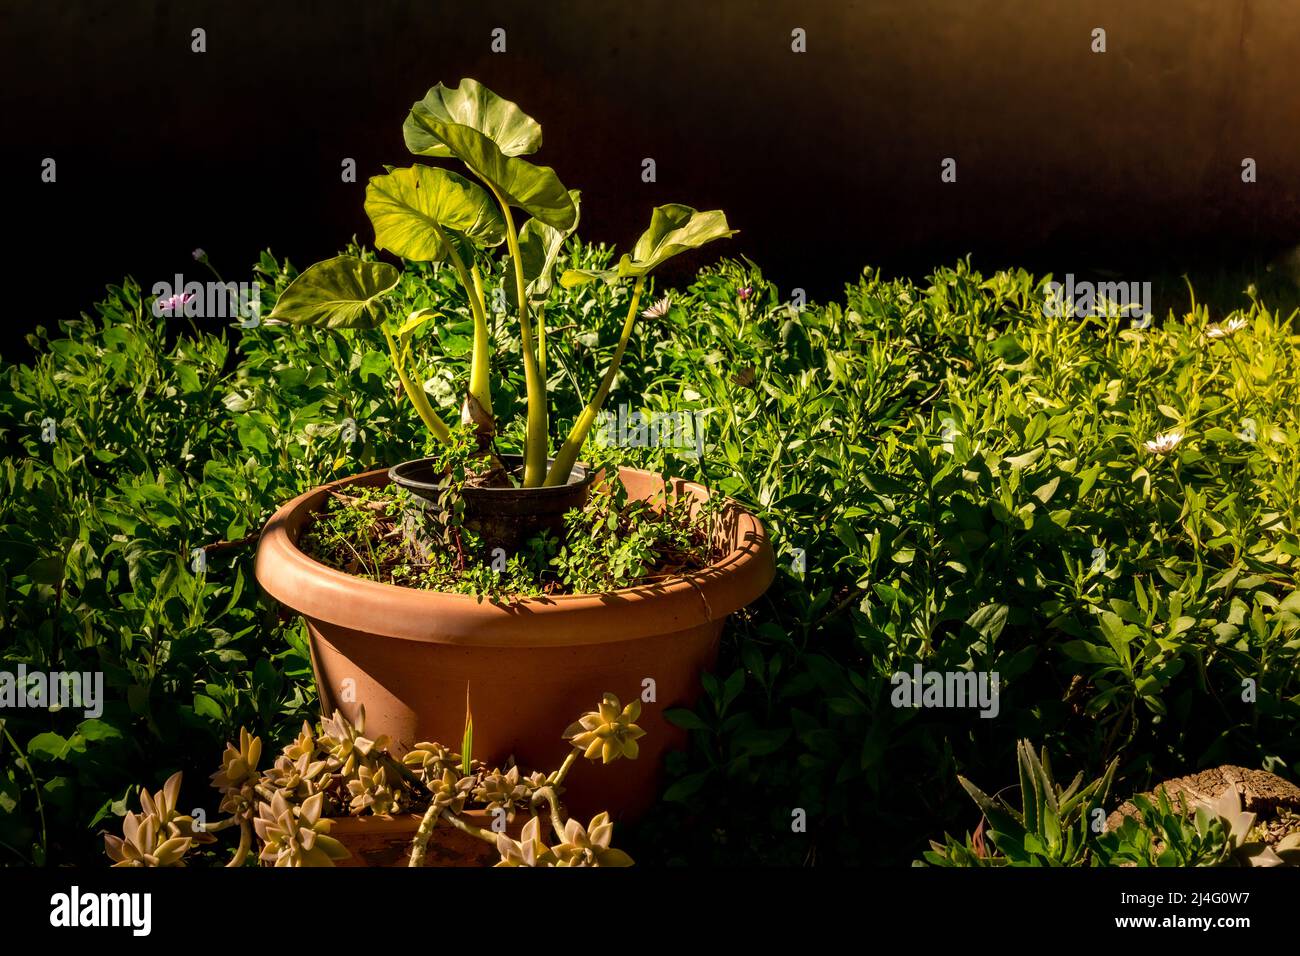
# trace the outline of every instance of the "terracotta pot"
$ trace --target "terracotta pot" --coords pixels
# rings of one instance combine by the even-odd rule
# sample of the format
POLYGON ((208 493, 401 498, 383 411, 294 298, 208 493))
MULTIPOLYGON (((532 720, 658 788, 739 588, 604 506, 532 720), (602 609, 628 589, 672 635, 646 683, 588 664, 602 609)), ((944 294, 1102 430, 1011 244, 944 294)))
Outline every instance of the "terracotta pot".
MULTIPOLYGON (((330 835, 339 840, 353 855, 335 864, 344 867, 403 867, 408 865, 411 844, 421 820, 421 814, 404 814, 396 816, 331 817, 330 835)), ((494 847, 453 827, 440 823, 434 830, 426 847, 425 867, 474 867, 494 865, 500 857, 494 847)), ((484 830, 491 830, 491 818, 484 810, 468 810, 460 815, 465 821, 484 830)), ((507 835, 517 840, 528 813, 519 813, 506 829, 507 835)))
MULTIPOLYGON (((640 759, 603 766, 579 759, 568 779, 564 802, 580 818, 605 809, 623 820, 647 808, 655 799, 663 754, 685 743, 685 733, 663 719, 665 709, 692 705, 700 694, 700 673, 714 664, 726 617, 762 595, 775 575, 772 550, 760 522, 733 502, 723 509, 716 532, 726 556, 702 572, 605 594, 498 601, 383 584, 333 570, 305 555, 294 543, 311 516, 323 507, 331 491, 349 484, 386 485, 388 472, 382 469, 313 489, 283 506, 266 525, 258 546, 254 573, 267 594, 306 617, 321 705, 327 713, 336 707, 352 720, 365 707, 367 736, 388 735, 397 754, 425 739, 456 745, 462 737, 467 683, 473 705, 475 757, 497 763, 512 755, 525 770, 556 769, 571 747, 560 736, 565 727, 610 691, 626 702, 654 691, 654 700, 643 702, 640 759)), ((620 477, 632 498, 651 499, 664 494, 664 479, 648 472, 621 468, 620 477)), ((670 479, 669 493, 704 500, 708 492, 698 484, 670 479)))

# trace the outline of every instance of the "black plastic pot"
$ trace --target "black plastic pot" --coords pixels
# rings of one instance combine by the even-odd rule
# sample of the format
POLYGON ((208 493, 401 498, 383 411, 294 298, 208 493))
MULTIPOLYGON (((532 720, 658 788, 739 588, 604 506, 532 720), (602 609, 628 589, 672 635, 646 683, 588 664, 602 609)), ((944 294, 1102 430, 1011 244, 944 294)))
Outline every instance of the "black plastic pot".
MULTIPOLYGON (((579 462, 573 466, 567 484, 550 487, 526 488, 463 487, 459 493, 464 505, 463 526, 481 537, 487 558, 495 548, 502 548, 507 555, 516 554, 530 538, 544 530, 564 542, 564 515, 570 510, 583 507, 596 474, 579 462)), ((433 459, 425 458, 401 463, 389 469, 389 478, 395 484, 410 491, 424 510, 442 514, 452 506, 444 476, 437 470, 433 459)), ((523 456, 505 455, 500 458, 508 470, 517 477, 522 472, 523 456)))

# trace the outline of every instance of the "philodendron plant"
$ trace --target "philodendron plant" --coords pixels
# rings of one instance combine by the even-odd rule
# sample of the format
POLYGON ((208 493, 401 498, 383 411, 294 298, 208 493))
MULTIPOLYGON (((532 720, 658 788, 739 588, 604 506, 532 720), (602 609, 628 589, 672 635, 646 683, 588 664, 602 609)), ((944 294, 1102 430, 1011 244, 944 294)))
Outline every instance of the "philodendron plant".
MULTIPOLYGON (((610 366, 547 468, 549 454, 545 311, 560 250, 579 222, 580 196, 563 185, 553 169, 519 158, 536 152, 542 144, 542 127, 514 104, 469 78, 454 89, 438 84, 412 107, 402 129, 406 145, 418 157, 456 160, 473 178, 440 166, 418 165, 393 169, 368 181, 364 207, 375 229, 376 247, 413 262, 449 262, 465 291, 475 327, 470 372, 461 409, 461 422, 472 423, 482 452, 490 456, 497 425, 492 406, 490 367, 492 343, 479 258, 504 245, 508 263, 507 301, 517 312, 524 367, 527 411, 522 486, 563 485, 612 386, 636 320, 647 278, 658 266, 675 255, 734 234, 721 211, 700 212, 686 205, 670 204, 654 208, 649 227, 613 270, 568 270, 559 279, 564 288, 591 281, 632 282, 630 304, 610 366), (516 210, 530 217, 516 226, 516 210)), ((439 313, 421 309, 408 316, 396 315, 386 298, 396 287, 402 273, 391 264, 343 255, 310 266, 284 290, 271 315, 285 322, 339 328, 382 328, 403 389, 430 433, 442 442, 450 441, 450 428, 433 407, 409 362, 409 346, 413 332, 439 313)))

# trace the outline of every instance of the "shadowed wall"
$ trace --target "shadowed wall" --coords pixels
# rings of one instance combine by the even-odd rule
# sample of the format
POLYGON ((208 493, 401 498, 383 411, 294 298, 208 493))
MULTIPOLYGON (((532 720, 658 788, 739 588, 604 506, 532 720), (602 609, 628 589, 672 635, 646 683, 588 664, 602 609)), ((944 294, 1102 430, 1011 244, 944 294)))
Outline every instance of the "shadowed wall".
POLYGON ((406 110, 430 85, 474 75, 542 121, 546 143, 537 157, 585 195, 582 234, 627 246, 645 225, 651 205, 669 201, 724 208, 741 232, 725 251, 750 256, 785 287, 804 286, 814 298, 832 295, 867 262, 909 271, 971 251, 991 265, 1020 261, 1053 271, 1223 253, 1300 237, 1300 131, 1294 51, 1300 47, 1300 6, 1283 0, 1082 0, 1070 3, 1018 0, 652 0, 631 4, 578 0, 537 3, 402 2, 273 4, 233 2, 75 4, 27 0, 1 11, 0 106, 4 120, 3 189, 10 237, 30 244, 29 255, 8 257, 9 287, 32 291, 33 301, 7 319, 5 338, 87 307, 102 286, 130 271, 145 284, 193 268, 189 250, 201 245, 229 279, 268 245, 300 266, 336 251, 351 234, 372 238, 361 207, 365 180, 387 163, 410 163, 399 130, 406 110), (58 183, 40 183, 40 162, 57 159, 58 183), (357 160, 358 183, 340 182, 342 158, 357 160), (1258 183, 1241 183, 1242 158, 1258 161, 1258 183), (957 159, 957 183, 939 181, 943 157, 957 159), (190 30, 207 30, 207 53, 191 53, 190 30), (491 30, 505 28, 507 53, 491 53, 491 30), (806 30, 807 53, 791 52, 791 30, 806 30), (658 182, 640 181, 645 157, 656 159, 658 182), (1107 53, 1090 51, 1095 27, 1106 29, 1107 53))

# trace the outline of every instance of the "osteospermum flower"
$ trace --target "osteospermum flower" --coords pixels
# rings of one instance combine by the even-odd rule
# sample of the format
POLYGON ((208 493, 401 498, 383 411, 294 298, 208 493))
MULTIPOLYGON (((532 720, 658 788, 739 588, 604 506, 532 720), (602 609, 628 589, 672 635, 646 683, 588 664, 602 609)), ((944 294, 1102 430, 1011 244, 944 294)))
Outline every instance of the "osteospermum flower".
POLYGON ((1152 454, 1164 455, 1173 451, 1183 439, 1183 433, 1176 431, 1157 435, 1154 439, 1145 442, 1144 448, 1152 454))
POLYGON ((1222 323, 1207 327, 1205 331, 1206 337, 1212 340, 1224 339, 1232 336, 1246 327, 1248 323, 1244 317, 1235 316, 1222 323))
POLYGON ((672 301, 670 296, 665 296, 646 309, 641 313, 644 318, 651 319, 658 319, 664 317, 669 311, 671 307, 672 301))
POLYGON ((180 293, 173 295, 166 299, 160 300, 158 307, 159 311, 164 314, 170 314, 175 310, 181 308, 194 297, 189 293, 180 293))

